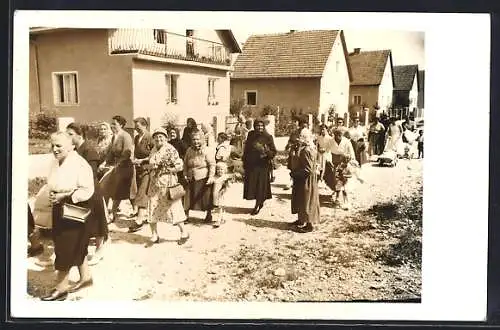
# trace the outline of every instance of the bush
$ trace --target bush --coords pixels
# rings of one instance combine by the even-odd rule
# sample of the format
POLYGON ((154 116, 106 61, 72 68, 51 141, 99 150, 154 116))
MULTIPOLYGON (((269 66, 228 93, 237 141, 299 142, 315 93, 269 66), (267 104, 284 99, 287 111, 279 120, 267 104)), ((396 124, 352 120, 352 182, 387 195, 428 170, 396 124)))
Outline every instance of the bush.
POLYGON ((38 177, 37 178, 31 179, 28 182, 28 198, 35 197, 36 195, 42 187, 43 186, 46 184, 46 178, 38 177))
POLYGON ((53 133, 57 131, 57 112, 53 111, 45 111, 32 114, 30 114, 29 123, 29 138, 33 138, 46 139, 53 133))

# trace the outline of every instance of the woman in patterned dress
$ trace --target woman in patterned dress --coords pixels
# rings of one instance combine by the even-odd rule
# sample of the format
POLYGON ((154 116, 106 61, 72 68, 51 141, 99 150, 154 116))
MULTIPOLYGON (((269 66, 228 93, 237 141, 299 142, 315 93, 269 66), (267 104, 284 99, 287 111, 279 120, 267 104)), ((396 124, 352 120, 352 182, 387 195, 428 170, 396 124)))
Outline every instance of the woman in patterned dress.
POLYGON ((155 142, 155 146, 151 151, 149 158, 150 184, 147 194, 149 198, 148 208, 149 220, 152 235, 150 241, 146 246, 147 247, 160 242, 157 226, 158 221, 165 221, 177 226, 180 230, 180 238, 177 244, 182 245, 188 240, 189 235, 184 227, 184 222, 187 218, 183 207, 181 198, 173 200, 169 199, 168 192, 169 188, 178 184, 178 172, 183 171, 183 162, 177 151, 172 145, 168 143, 168 134, 165 129, 159 128, 153 132, 152 136, 155 142))

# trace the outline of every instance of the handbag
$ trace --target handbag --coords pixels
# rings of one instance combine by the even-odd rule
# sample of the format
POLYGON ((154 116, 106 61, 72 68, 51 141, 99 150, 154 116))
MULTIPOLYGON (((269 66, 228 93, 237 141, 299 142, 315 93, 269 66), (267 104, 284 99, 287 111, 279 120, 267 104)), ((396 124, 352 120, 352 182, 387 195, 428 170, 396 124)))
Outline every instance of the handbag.
POLYGON ((182 184, 177 184, 175 185, 167 188, 167 198, 170 200, 176 200, 181 198, 185 196, 186 192, 182 184))
POLYGON ((77 206, 72 204, 67 203, 63 203, 63 215, 62 217, 67 220, 74 221, 82 223, 85 223, 86 219, 87 219, 91 212, 91 210, 87 208, 77 206))

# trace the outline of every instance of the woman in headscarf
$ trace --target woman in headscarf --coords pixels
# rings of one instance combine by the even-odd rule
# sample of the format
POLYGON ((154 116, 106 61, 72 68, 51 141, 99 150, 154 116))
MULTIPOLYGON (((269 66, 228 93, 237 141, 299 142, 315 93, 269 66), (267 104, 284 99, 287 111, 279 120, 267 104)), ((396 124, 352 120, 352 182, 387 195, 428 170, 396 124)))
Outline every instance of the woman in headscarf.
POLYGON ((192 118, 188 118, 186 122, 186 126, 183 131, 182 140, 184 143, 188 148, 192 145, 192 141, 191 137, 193 131, 198 130, 196 121, 192 118))
POLYGON ((72 139, 73 144, 78 154, 88 162, 92 169, 94 178, 94 193, 90 201, 92 206, 92 213, 87 224, 88 228, 88 233, 90 238, 95 238, 95 242, 96 250, 89 263, 91 265, 95 265, 102 259, 105 242, 108 240, 108 228, 105 208, 106 206, 98 185, 97 172, 99 164, 99 157, 97 152, 85 139, 85 132, 83 126, 77 123, 71 123, 66 127, 66 132, 72 139))
POLYGON ((300 132, 298 140, 299 147, 297 155, 296 167, 292 170, 290 174, 293 180, 292 195, 291 204, 292 214, 298 214, 298 220, 293 224, 295 231, 302 233, 313 231, 313 224, 319 223, 320 217, 320 211, 319 194, 317 176, 317 163, 316 165, 317 153, 314 141, 314 137, 309 129, 305 128, 300 132))
POLYGON ((203 132, 204 136, 204 140, 205 146, 210 147, 208 148, 214 147, 215 143, 215 139, 213 135, 213 129, 212 125, 207 125, 203 123, 199 126, 201 126, 201 131, 203 132), (210 126, 210 130, 209 128, 210 126))
POLYGON ((135 165, 136 177, 137 193, 134 199, 130 200, 134 209, 134 214, 135 220, 129 228, 128 232, 135 232, 141 229, 143 225, 147 222, 147 209, 148 203, 147 190, 149 186, 150 177, 148 171, 142 166, 148 162, 150 152, 154 145, 153 139, 148 129, 148 123, 144 117, 139 117, 134 120, 134 128, 137 133, 134 139, 134 157, 133 164, 135 165))
POLYGON ((121 116, 113 116, 111 127, 114 134, 112 143, 108 152, 105 163, 101 164, 101 168, 110 167, 109 179, 106 183, 103 191, 104 198, 109 197, 113 200, 113 206, 111 212, 111 217, 110 222, 114 222, 117 218, 118 209, 121 201, 135 198, 137 186, 133 179, 135 171, 132 161, 133 149, 133 143, 132 138, 129 133, 124 130, 127 120, 121 116))
POLYGON ((168 130, 169 137, 169 141, 168 141, 177 151, 178 152, 181 159, 184 159, 184 157, 188 147, 185 143, 180 137, 179 129, 175 127, 170 127, 168 130))
POLYGON ((254 121, 254 130, 249 133, 245 144, 243 156, 244 178, 244 199, 249 200, 256 200, 255 208, 250 213, 254 215, 258 214, 262 208, 265 200, 272 198, 271 189, 271 179, 270 175, 271 167, 271 160, 276 156, 276 149, 273 138, 270 134, 265 131, 265 125, 263 120, 259 119, 254 121))
POLYGON ((172 145, 168 143, 168 134, 165 129, 159 128, 154 131, 152 135, 155 142, 155 146, 151 151, 149 158, 149 165, 151 180, 147 193, 149 200, 149 221, 152 235, 150 243, 145 246, 147 247, 160 242, 157 227, 158 221, 165 221, 170 223, 179 227, 180 231, 180 238, 177 244, 182 245, 188 240, 189 236, 184 227, 184 223, 186 216, 180 197, 172 200, 169 194, 169 188, 178 185, 178 173, 183 170, 183 162, 177 151, 172 145))
POLYGON ((58 132, 51 135, 51 142, 54 159, 50 167, 47 183, 50 190, 50 200, 52 204, 53 220, 52 234, 54 243, 55 259, 54 267, 57 272, 57 283, 51 293, 41 299, 45 301, 65 300, 70 292, 92 285, 92 279, 86 258, 89 241, 88 224, 93 221, 89 218, 82 222, 64 216, 64 208, 73 205, 84 208, 92 209, 90 201, 94 192, 94 177, 92 169, 88 162, 75 151, 70 136, 62 132, 58 132), (72 266, 77 266, 80 274, 80 280, 72 287, 69 283, 69 273, 72 266))
POLYGON ((112 142, 113 136, 113 132, 112 132, 110 124, 106 122, 103 122, 99 124, 98 129, 97 148, 96 148, 99 156, 100 164, 104 162, 107 155, 112 142))
POLYGON ((188 216, 190 210, 206 211, 206 222, 212 222, 213 196, 213 186, 215 174, 215 156, 212 150, 208 149, 203 142, 203 133, 199 131, 193 131, 191 134, 192 145, 187 150, 184 161, 184 174, 187 185, 187 191, 184 202, 184 207, 188 216))

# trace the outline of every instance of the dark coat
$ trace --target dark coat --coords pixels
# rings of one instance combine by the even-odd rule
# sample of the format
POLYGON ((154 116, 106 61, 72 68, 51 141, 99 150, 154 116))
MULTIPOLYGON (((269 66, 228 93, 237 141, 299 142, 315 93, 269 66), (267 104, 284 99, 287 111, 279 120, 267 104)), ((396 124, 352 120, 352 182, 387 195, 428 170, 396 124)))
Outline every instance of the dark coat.
POLYGON ((292 214, 298 214, 298 219, 302 224, 309 223, 314 224, 320 222, 320 208, 318 182, 316 167, 316 163, 317 151, 309 147, 303 147, 299 149, 296 161, 296 167, 291 173, 293 181, 291 208, 292 214))

